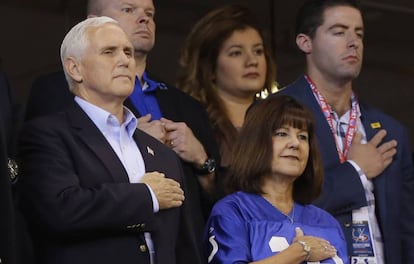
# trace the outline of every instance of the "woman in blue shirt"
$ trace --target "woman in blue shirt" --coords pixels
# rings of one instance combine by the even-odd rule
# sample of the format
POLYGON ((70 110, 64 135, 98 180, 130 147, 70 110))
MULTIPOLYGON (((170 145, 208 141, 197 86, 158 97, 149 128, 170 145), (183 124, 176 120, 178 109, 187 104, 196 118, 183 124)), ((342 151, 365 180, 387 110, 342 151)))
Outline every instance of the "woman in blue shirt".
POLYGON ((284 263, 301 263, 305 262, 322 263, 348 263, 346 244, 342 231, 337 221, 327 212, 310 204, 320 194, 323 178, 322 166, 315 139, 312 116, 306 108, 288 96, 277 96, 270 99, 259 101, 247 112, 245 122, 235 146, 230 169, 229 186, 234 193, 227 196, 216 204, 208 220, 205 241, 210 263, 284 263))

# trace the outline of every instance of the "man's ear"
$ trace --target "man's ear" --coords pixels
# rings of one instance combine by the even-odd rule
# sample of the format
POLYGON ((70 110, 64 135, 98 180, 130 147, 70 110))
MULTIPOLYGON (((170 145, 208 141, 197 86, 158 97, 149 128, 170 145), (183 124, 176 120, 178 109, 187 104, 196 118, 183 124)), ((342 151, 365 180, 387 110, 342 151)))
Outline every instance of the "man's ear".
POLYGON ((64 66, 67 73, 73 80, 73 81, 78 83, 82 82, 82 76, 80 66, 80 61, 72 57, 67 57, 64 62, 64 66))
POLYGON ((299 49, 306 54, 308 54, 312 52, 312 40, 308 35, 301 33, 297 35, 296 39, 296 43, 299 49))

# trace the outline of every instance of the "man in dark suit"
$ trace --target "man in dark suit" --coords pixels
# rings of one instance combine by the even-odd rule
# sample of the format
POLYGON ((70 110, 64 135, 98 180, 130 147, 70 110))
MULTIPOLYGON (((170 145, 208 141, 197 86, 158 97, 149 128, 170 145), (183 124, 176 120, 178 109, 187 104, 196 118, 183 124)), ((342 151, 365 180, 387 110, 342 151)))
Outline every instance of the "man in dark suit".
MULTIPOLYGON (((138 117, 138 128, 154 137, 175 151, 181 159, 188 191, 186 197, 193 212, 193 222, 198 229, 195 240, 202 252, 201 242, 205 221, 215 200, 220 196, 220 192, 215 192, 216 184, 215 163, 220 160, 218 149, 207 114, 201 104, 188 95, 174 87, 154 80, 145 72, 148 53, 152 50, 155 40, 155 23, 154 18, 155 8, 152 0, 134 0, 130 1, 120 0, 91 0, 88 4, 87 16, 108 16, 117 20, 130 37, 135 50, 136 70, 136 81, 133 94, 125 101, 125 105, 138 117)), ((34 83, 27 104, 26 119, 31 119, 38 116, 63 110, 73 102, 73 96, 69 91, 63 73, 58 72, 40 77, 34 83)))
POLYGON ((30 241, 26 232, 25 224, 20 214, 19 210, 15 207, 15 203, 13 191, 13 184, 17 181, 18 167, 15 158, 15 145, 17 132, 21 114, 19 105, 14 102, 11 90, 6 75, 0 72, 0 165, 0 210, 1 214, 0 221, 0 263, 14 264, 17 263, 31 263, 31 254, 30 241))
POLYGON ((133 90, 135 75, 134 49, 127 35, 115 20, 107 17, 94 17, 79 23, 66 35, 61 48, 61 58, 71 91, 75 96, 75 102, 66 111, 42 117, 28 122, 23 130, 20 143, 21 166, 22 172, 19 189, 22 200, 22 207, 30 220, 37 263, 126 263, 166 263, 177 263, 178 233, 182 219, 184 194, 180 185, 183 176, 180 162, 175 153, 152 137, 136 129, 137 118, 122 104, 133 90))
POLYGON ((352 82, 359 74, 362 65, 364 28, 361 13, 357 4, 351 0, 309 0, 300 10, 297 16, 296 35, 297 46, 305 54, 307 65, 306 74, 276 94, 291 95, 306 105, 313 111, 316 122, 316 133, 325 169, 325 179, 323 193, 316 204, 325 209, 335 216, 343 228, 348 244, 348 250, 353 263, 414 263, 414 184, 413 167, 409 142, 406 129, 392 118, 358 101, 352 89, 352 82))

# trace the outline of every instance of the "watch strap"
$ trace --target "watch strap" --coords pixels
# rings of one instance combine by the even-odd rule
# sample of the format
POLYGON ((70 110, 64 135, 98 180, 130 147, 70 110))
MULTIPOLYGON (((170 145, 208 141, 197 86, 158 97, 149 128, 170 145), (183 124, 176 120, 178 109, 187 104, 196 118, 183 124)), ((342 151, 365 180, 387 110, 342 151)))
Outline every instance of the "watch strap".
POLYGON ((204 164, 200 166, 194 167, 195 172, 199 175, 207 175, 213 173, 216 169, 216 161, 212 158, 208 158, 204 163, 204 164))

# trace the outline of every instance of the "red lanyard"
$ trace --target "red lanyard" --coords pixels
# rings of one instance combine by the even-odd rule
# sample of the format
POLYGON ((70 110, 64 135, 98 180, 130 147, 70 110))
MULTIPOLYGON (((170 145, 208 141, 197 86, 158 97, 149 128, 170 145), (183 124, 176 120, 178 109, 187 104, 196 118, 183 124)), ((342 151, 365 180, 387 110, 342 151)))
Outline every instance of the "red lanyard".
MULTIPOLYGON (((350 147, 357 128, 358 108, 358 102, 354 93, 352 93, 351 100, 351 110, 349 118, 348 127, 347 131, 345 135, 345 143, 342 150, 339 144, 335 127, 334 127, 332 115, 332 110, 328 103, 316 87, 316 86, 309 76, 305 75, 304 77, 308 82, 311 88, 314 95, 317 100, 326 119, 330 127, 334 137, 338 153, 341 163, 345 162, 346 160, 347 153, 350 147)), ((335 120, 338 122, 340 120, 335 120)))

